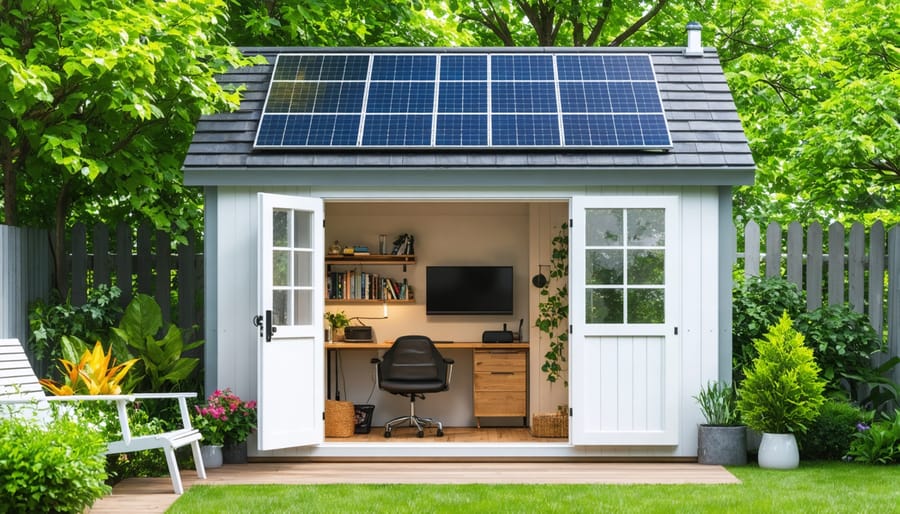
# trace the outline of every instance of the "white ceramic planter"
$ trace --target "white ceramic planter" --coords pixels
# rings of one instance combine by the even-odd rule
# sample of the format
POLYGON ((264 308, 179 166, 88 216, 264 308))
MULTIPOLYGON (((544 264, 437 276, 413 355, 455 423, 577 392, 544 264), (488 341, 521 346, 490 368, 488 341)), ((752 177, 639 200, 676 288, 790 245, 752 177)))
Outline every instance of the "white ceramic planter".
POLYGON ((796 469, 799 465, 799 451, 795 436, 791 433, 783 434, 763 433, 761 442, 759 448, 758 457, 759 467, 769 469, 796 469))
POLYGON ((223 459, 222 446, 216 446, 202 445, 200 448, 201 454, 205 468, 217 468, 223 466, 223 459))

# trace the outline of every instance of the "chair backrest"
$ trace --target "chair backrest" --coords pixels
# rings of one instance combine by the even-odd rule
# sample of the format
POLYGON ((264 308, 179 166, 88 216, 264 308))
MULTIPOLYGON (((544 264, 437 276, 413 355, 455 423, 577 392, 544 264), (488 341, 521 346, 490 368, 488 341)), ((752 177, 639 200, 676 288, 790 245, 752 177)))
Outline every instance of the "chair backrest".
POLYGON ((49 407, 43 389, 36 376, 21 344, 17 339, 0 339, 0 401, 14 402, 5 406, 4 412, 12 411, 17 414, 29 412, 43 419, 49 407))
POLYGON ((384 355, 380 366, 380 376, 381 380, 420 382, 446 381, 446 364, 443 357, 428 336, 401 336, 384 355))

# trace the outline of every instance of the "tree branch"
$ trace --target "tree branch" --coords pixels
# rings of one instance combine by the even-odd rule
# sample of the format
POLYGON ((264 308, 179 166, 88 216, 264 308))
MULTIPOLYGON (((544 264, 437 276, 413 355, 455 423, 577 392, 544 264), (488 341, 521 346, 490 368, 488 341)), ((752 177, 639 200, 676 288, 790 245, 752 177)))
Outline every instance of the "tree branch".
POLYGON ((668 0, 659 0, 648 12, 614 39, 608 46, 619 46, 640 29, 644 25, 659 13, 661 9, 665 6, 668 0))
POLYGON ((586 41, 584 41, 584 46, 594 46, 599 38, 611 11, 612 7, 612 0, 604 0, 597 17, 597 22, 593 27, 586 41))

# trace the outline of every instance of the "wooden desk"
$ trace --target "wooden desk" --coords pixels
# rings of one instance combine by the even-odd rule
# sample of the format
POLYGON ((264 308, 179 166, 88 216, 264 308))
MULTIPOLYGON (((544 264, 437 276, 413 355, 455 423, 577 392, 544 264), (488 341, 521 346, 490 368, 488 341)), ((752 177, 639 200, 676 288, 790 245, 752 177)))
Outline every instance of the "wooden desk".
MULTIPOLYGON (((529 349, 529 343, 493 343, 471 342, 455 342, 451 343, 441 342, 435 342, 435 346, 440 349, 511 349, 529 349)), ((341 342, 325 343, 326 350, 340 350, 365 349, 386 350, 392 347, 393 341, 386 342, 341 342)))
MULTIPOLYGON (((527 353, 530 343, 435 342, 435 346, 440 349, 467 349, 473 351, 473 396, 475 421, 480 428, 480 417, 523 417, 523 424, 527 426, 527 353)), ((386 350, 392 347, 393 341, 387 342, 341 342, 325 343, 327 358, 327 398, 331 399, 331 356, 334 350, 386 350)))

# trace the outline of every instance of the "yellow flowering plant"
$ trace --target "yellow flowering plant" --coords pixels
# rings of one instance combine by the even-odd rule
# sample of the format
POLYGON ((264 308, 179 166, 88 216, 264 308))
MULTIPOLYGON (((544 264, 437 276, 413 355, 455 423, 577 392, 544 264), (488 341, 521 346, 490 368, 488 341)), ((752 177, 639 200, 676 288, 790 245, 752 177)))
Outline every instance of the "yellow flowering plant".
POLYGON ((127 373, 139 359, 131 359, 120 364, 116 364, 112 354, 112 348, 106 353, 98 340, 92 350, 85 350, 78 362, 73 362, 64 358, 60 359, 63 382, 59 383, 49 378, 39 379, 40 384, 51 393, 58 396, 77 395, 114 395, 123 393, 122 387, 127 373))

